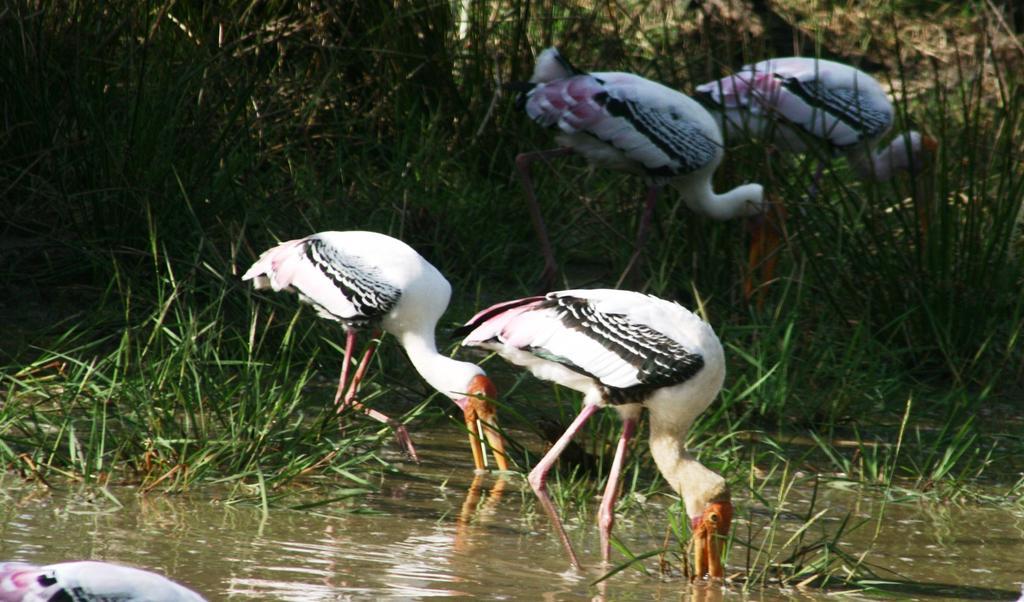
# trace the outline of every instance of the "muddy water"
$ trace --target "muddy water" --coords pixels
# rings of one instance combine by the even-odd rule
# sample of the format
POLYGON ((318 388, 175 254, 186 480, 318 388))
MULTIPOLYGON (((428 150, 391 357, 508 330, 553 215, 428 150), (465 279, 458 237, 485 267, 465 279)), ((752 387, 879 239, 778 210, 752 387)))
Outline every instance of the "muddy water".
MULTIPOLYGON (((213 490, 188 496, 138 495, 134 489, 110 489, 122 506, 103 496, 79 491, 52 492, 6 477, 0 484, 0 558, 36 562, 91 558, 128 563, 164 572, 204 593, 211 600, 339 600, 463 598, 476 597, 503 600, 565 600, 569 599, 656 600, 826 599, 825 594, 776 588, 745 595, 734 589, 691 588, 677 575, 657 577, 655 560, 648 560, 649 576, 634 570, 622 571, 598 587, 588 584, 600 574, 593 568, 584 575, 572 573, 543 516, 533 515, 530 490, 521 477, 485 477, 474 484, 462 435, 453 431, 416 434, 424 464, 406 467, 416 478, 388 477, 380 491, 343 505, 362 513, 341 512, 339 505, 304 511, 224 504, 213 490)), ((892 571, 882 576, 910 584, 897 595, 902 599, 934 600, 947 598, 1010 599, 1024 577, 1024 516, 1005 511, 890 503, 877 538, 874 521, 846 536, 844 550, 855 554, 869 548, 868 562, 892 571)), ((667 499, 652 499, 617 524, 616 534, 636 553, 659 548, 664 540, 667 499)), ((816 536, 834 529, 843 516, 868 519, 877 515, 881 501, 833 486, 819 489, 816 505, 830 510, 808 534, 816 536)), ((762 531, 771 520, 763 507, 740 499, 735 527, 742 538, 762 531)), ((567 523, 584 561, 596 568, 598 553, 596 529, 591 521, 567 523)), ((782 539, 799 526, 807 513, 809 491, 791 492, 779 525, 782 539)), ((729 569, 743 569, 746 552, 734 548, 729 569)), ((310 501, 325 493, 313 486, 310 501)))

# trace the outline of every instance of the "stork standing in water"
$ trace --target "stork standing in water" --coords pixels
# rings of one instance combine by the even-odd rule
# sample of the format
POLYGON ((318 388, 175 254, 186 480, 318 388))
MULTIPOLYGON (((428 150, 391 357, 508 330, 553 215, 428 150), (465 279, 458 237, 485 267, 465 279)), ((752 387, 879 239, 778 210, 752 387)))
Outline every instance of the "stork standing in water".
POLYGON ((405 243, 383 234, 359 231, 323 232, 300 239, 285 242, 263 253, 241 278, 253 281, 255 288, 296 291, 303 301, 313 305, 320 316, 341 323, 347 334, 343 364, 335 399, 339 412, 346 406, 355 406, 374 418, 393 427, 401 445, 416 460, 416 452, 404 427, 378 411, 366 408, 356 401, 359 385, 365 375, 382 330, 395 336, 406 352, 414 367, 431 386, 454 401, 463 410, 476 469, 485 469, 485 458, 481 443, 481 432, 491 447, 499 470, 508 470, 503 438, 496 428, 496 411, 490 400, 496 396, 494 385, 479 366, 471 363, 454 360, 437 351, 434 333, 436 325, 446 309, 451 295, 451 285, 436 268, 405 243), (373 334, 349 383, 349 375, 358 333, 370 329, 373 334))
MULTIPOLYGON (((717 220, 756 215, 762 211, 764 193, 760 184, 743 184, 721 195, 712 190, 712 176, 723 157, 722 135, 713 117, 702 105, 686 95, 632 73, 616 72, 583 72, 575 68, 553 47, 538 55, 533 75, 528 83, 512 83, 509 87, 520 92, 516 103, 532 120, 545 127, 557 128, 559 148, 519 154, 516 159, 517 170, 525 189, 531 219, 540 243, 544 261, 543 282, 550 287, 558 273, 554 253, 540 210, 530 171, 531 164, 538 159, 546 160, 578 153, 593 165, 643 176, 648 184, 633 254, 623 276, 630 271, 639 257, 646 239, 659 191, 670 184, 680 191, 685 202, 691 209, 717 220)), ((763 228, 755 231, 755 237, 763 234, 763 228)))
POLYGON ((686 435, 695 418, 715 399, 725 377, 724 350, 708 323, 676 303, 630 291, 599 289, 563 291, 501 303, 477 313, 459 332, 466 333, 463 345, 495 351, 511 363, 529 369, 535 376, 583 392, 583 407, 575 420, 530 473, 528 479, 575 567, 581 565, 546 489, 547 474, 576 433, 595 412, 610 405, 617 410, 624 423, 598 514, 603 560, 608 561, 618 484, 628 443, 635 433, 638 417, 645 407, 650 415, 650 451, 667 483, 683 498, 694 531, 696 576, 723 577, 723 568, 719 538, 728 534, 733 510, 729 490, 724 478, 700 464, 685 448, 686 435))
POLYGON ((916 131, 907 131, 896 136, 884 149, 878 150, 877 145, 893 125, 895 110, 878 81, 862 71, 844 64, 817 58, 790 57, 770 59, 745 66, 738 73, 696 87, 699 98, 713 107, 712 113, 719 122, 728 137, 749 136, 771 141, 785 151, 803 153, 818 147, 844 156, 863 179, 885 181, 900 171, 920 169, 927 154, 937 149, 937 141, 916 131))
POLYGON ((139 569, 108 563, 92 561, 79 561, 42 566, 13 562, 0 562, 0 602, 110 602, 205 602, 204 598, 195 592, 160 575, 139 569))

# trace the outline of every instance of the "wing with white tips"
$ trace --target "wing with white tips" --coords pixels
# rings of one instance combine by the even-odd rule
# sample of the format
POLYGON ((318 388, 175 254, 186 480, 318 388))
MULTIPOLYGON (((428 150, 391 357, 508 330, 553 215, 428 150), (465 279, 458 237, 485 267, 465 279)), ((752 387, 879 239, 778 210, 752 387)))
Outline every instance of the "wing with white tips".
POLYGON ((466 325, 471 331, 462 344, 495 349, 514 362, 525 352, 534 358, 558 364, 578 374, 585 375, 611 389, 627 390, 638 388, 649 389, 683 383, 703 368, 703 359, 698 350, 688 348, 643 317, 649 304, 675 305, 643 294, 609 290, 551 292, 542 299, 534 298, 504 304, 506 309, 495 312, 486 310, 477 315, 486 317, 466 325))
POLYGON ((355 325, 376 321, 393 309, 401 297, 402 292, 381 268, 361 255, 358 248, 348 248, 323 235, 315 235, 283 243, 265 252, 243 276, 243 280, 253 280, 256 288, 271 288, 275 290, 296 290, 304 300, 314 306, 322 317, 355 325))
POLYGON ((883 135, 893 123, 893 108, 877 81, 870 76, 852 67, 830 61, 796 57, 766 60, 746 67, 734 74, 699 86, 696 90, 727 111, 745 111, 756 116, 771 116, 800 129, 838 148, 850 147, 864 140, 873 140, 883 135))
POLYGON ((580 75, 538 84, 525 93, 524 109, 533 120, 544 127, 556 127, 566 134, 587 136, 576 140, 574 148, 592 160, 602 162, 602 151, 593 149, 593 144, 601 142, 615 152, 616 161, 632 163, 640 171, 654 177, 671 177, 693 172, 716 160, 722 151, 712 119, 703 107, 684 95, 662 85, 632 74, 612 72, 580 75))

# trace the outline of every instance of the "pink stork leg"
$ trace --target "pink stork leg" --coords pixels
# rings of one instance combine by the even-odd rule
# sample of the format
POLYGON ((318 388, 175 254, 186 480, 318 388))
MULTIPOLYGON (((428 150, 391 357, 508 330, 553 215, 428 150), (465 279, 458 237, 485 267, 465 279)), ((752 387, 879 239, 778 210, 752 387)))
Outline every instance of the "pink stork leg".
POLYGON ((618 486, 626 452, 627 445, 634 435, 636 428, 636 418, 626 418, 623 424, 623 430, 618 443, 606 487, 599 510, 598 516, 602 554, 602 560, 607 564, 610 559, 610 537, 614 522, 614 509, 618 496, 618 486))
POLYGON ((572 154, 572 149, 565 147, 525 153, 520 153, 516 158, 516 168, 526 193, 530 218, 539 241, 544 261, 544 268, 541 278, 545 290, 550 289, 554 284, 557 273, 557 265, 549 236, 540 211, 540 207, 535 192, 530 173, 532 163, 539 159, 546 161, 572 154))
MULTIPOLYGON (((399 446, 415 461, 419 461, 418 457, 406 428, 401 424, 375 409, 369 408, 356 400, 359 386, 367 371, 371 359, 377 348, 381 332, 376 331, 362 358, 340 405, 337 406, 339 414, 344 408, 351 406, 378 421, 389 425, 395 432, 399 446)), ((347 377, 348 367, 348 361, 351 356, 351 347, 354 342, 354 336, 346 344, 346 363, 342 373, 343 378, 347 377)), ((340 393, 342 385, 338 384, 340 393)))
POLYGON ((334 403, 339 413, 346 407, 342 405, 343 396, 348 379, 348 375, 357 335, 356 329, 348 328, 346 336, 346 343, 343 364, 336 393, 334 403))
POLYGON ((547 474, 572 439, 585 423, 600 407, 596 405, 585 403, 577 417, 528 475, 528 480, 542 506, 548 515, 569 557, 571 565, 575 568, 580 569, 581 565, 559 517, 558 512, 548 494, 546 486, 547 474))
POLYGON ((641 255, 646 243, 649 233, 650 225, 653 219, 654 208, 661 188, 657 186, 649 186, 646 192, 644 204, 638 229, 633 253, 625 269, 618 280, 616 287, 620 286, 624 282, 631 272, 640 262, 641 255))

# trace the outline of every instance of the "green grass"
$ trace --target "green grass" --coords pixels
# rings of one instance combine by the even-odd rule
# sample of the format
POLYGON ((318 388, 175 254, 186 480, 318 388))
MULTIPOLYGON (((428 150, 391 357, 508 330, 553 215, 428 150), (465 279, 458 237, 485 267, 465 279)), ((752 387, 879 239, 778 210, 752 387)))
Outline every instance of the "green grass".
MULTIPOLYGON (((498 83, 529 77, 534 50, 556 43, 582 68, 635 70, 683 90, 766 54, 771 41, 728 20, 641 1, 627 11, 509 1, 471 4, 463 36, 450 3, 345 3, 328 11, 282 2, 166 3, 12 3, 0 19, 0 76, 5 124, 0 133, 0 276, 6 284, 0 298, 0 461, 27 477, 58 486, 63 479, 172 492, 214 483, 232 483, 236 502, 287 505, 290 490, 316 474, 328 477, 338 499, 374 485, 376 475, 391 468, 379 449, 394 447, 389 431, 356 415, 341 434, 330 405, 342 333, 288 296, 252 294, 238 277, 272 242, 321 230, 372 229, 407 240, 450 277, 455 291, 444 331, 489 302, 532 292, 541 266, 512 162, 516 152, 552 147, 551 136, 516 113, 498 83)), ((787 495, 829 482, 862 485, 892 503, 913 499, 992 504, 1020 504, 1021 413, 1010 401, 1024 388, 1021 223, 1024 182, 1020 61, 979 2, 949 18, 954 48, 935 59, 899 45, 897 29, 916 18, 912 4, 877 8, 883 27, 818 41, 863 48, 907 94, 896 96, 900 122, 917 124, 942 141, 932 169, 880 185, 857 182, 841 159, 830 163, 815 201, 806 198, 815 158, 781 156, 755 144, 736 144, 716 177, 716 188, 760 180, 791 212, 778 275, 760 309, 740 297, 746 235, 741 223, 713 223, 688 212, 672 194, 664 194, 638 288, 702 308, 728 348, 727 388, 690 433, 703 461, 727 475, 746 514, 765 509, 766 532, 734 532, 732 552, 747 556, 745 584, 865 585, 874 576, 869 559, 840 545, 858 521, 823 527, 811 503, 798 536, 777 530, 787 495)), ((630 253, 642 185, 636 178, 591 172, 578 159, 534 170, 568 285, 606 286, 615 281, 630 253)), ((611 413, 593 421, 580 443, 589 465, 564 468, 552 477, 553 496, 565 511, 589 520, 619 431, 611 413)), ((433 402, 393 341, 386 341, 364 396, 425 430, 449 408, 433 402)), ((540 420, 569 424, 579 399, 487 362, 502 388, 503 425, 543 437, 540 420)), ((666 491, 639 441, 629 456, 620 513, 666 491)), ((532 465, 542 447, 534 439, 511 442, 520 468, 532 465)), ((680 546, 688 532, 674 511, 664 520, 680 546)))

